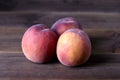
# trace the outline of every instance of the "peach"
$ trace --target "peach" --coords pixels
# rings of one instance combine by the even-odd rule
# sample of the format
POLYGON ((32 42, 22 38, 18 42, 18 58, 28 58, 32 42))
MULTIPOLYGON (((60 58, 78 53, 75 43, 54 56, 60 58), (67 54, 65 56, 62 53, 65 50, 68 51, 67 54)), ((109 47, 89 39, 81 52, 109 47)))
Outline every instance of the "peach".
POLYGON ((57 55, 58 59, 63 65, 70 66, 76 66, 80 65, 84 63, 89 59, 91 52, 91 43, 87 34, 82 30, 75 28, 77 29, 73 28, 75 29, 70 29, 64 32, 59 38, 57 44, 57 55))
POLYGON ((62 18, 55 22, 51 28, 54 32, 57 32, 55 33, 59 36, 64 32, 69 29, 73 28, 77 28, 82 29, 82 28, 79 22, 75 19, 71 17, 65 17, 67 18, 62 18))
POLYGON ((29 28, 24 34, 22 40, 22 49, 24 54, 27 59, 33 62, 38 63, 43 63, 51 61, 54 57, 55 55, 56 47, 58 36, 57 37, 56 33, 49 29, 43 24, 36 24, 38 25, 34 25, 29 28))

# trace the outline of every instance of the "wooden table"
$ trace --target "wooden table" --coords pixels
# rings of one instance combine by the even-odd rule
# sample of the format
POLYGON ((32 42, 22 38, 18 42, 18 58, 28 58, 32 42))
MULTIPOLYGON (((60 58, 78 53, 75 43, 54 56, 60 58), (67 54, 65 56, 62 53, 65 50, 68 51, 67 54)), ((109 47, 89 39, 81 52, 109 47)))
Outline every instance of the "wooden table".
POLYGON ((119 29, 111 30, 113 29, 103 29, 95 28, 89 29, 85 28, 86 31, 90 37, 92 41, 92 47, 93 45, 92 54, 88 62, 83 65, 76 67, 67 67, 59 63, 59 61, 55 60, 54 62, 43 64, 36 64, 31 62, 26 59, 22 52, 21 47, 21 39, 23 34, 27 28, 26 27, 12 26, 1 26, 0 29, 0 79, 3 80, 95 80, 102 79, 107 80, 105 79, 114 80, 112 79, 119 80, 120 78, 120 63, 119 44, 119 38, 120 36, 112 35, 115 33, 119 34, 119 29), (110 47, 111 43, 114 45, 110 47), (116 43, 112 43, 112 42, 116 41, 116 43), (115 49, 113 46, 116 46, 115 49))
POLYGON ((120 4, 120 0, 20 0, 11 0, 7 1, 3 0, 0 0, 0 80, 101 80, 99 79, 108 80, 120 80, 120 4), (34 24, 39 23, 45 24, 49 27, 51 27, 54 22, 59 19, 64 17, 68 17, 68 16, 76 18, 81 24, 83 28, 89 36, 92 43, 92 54, 88 62, 83 65, 76 67, 67 67, 61 64, 60 64, 58 60, 55 60, 54 62, 43 64, 36 64, 29 61, 25 58, 21 49, 21 40, 24 33, 27 28, 34 24))
POLYGON ((23 53, 1 53, 0 56, 0 79, 3 80, 5 79, 9 80, 92 80, 105 79, 103 80, 109 79, 111 80, 116 79, 114 80, 118 79, 119 80, 120 78, 120 54, 93 54, 87 63, 83 65, 76 67, 67 67, 61 64, 57 61, 49 63, 43 64, 36 64, 29 61, 24 57, 23 53))
POLYGON ((84 28, 84 29, 88 34, 89 35, 92 42, 93 49, 92 50, 92 54, 89 60, 86 64, 76 67, 68 67, 64 66, 57 61, 51 63, 43 64, 35 64, 27 60, 23 54, 21 48, 21 39, 23 34, 27 28, 27 27, 15 25, 2 25, 0 28, 0 79, 3 80, 92 80, 105 79, 103 80, 109 79, 114 80, 112 79, 119 80, 120 78, 120 56, 119 51, 120 53, 119 42, 119 37, 120 39, 119 33, 120 29, 118 28, 114 29, 108 28, 84 28))

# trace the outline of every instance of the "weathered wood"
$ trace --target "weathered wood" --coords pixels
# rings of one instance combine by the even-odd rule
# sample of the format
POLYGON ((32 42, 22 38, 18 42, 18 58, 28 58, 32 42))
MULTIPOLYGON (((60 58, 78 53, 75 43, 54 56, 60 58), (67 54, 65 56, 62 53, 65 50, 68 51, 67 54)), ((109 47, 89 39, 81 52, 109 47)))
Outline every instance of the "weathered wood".
POLYGON ((24 31, 25 33, 26 28, 22 27, 12 27, 8 26, 10 27, 5 28, 7 27, 0 27, 0 52, 21 52, 21 39, 23 35, 24 31))
POLYGON ((18 0, 6 0, 8 1, 1 0, 0 2, 1 4, 1 8, 2 6, 1 10, 6 10, 19 11, 24 10, 22 11, 30 10, 45 11, 97 11, 112 12, 110 11, 115 12, 120 12, 120 4, 119 6, 120 2, 119 0, 20 0, 22 1, 18 0))
POLYGON ((100 79, 107 80, 105 79, 112 80, 120 80, 120 26, 120 1, 118 0, 0 0, 0 11, 4 11, 5 12, 0 12, 0 80, 102 80, 100 79), (64 17, 68 17, 69 16, 77 18, 89 36, 92 43, 92 54, 90 58, 86 64, 76 67, 68 67, 64 66, 61 64, 56 60, 50 63, 42 64, 35 64, 27 60, 23 54, 21 48, 21 40, 24 33, 26 29, 32 25, 37 23, 41 23, 45 24, 49 27, 57 20, 64 17))
POLYGON ((120 22, 119 24, 120 20, 120 14, 118 13, 114 13, 110 12, 112 13, 96 12, 70 12, 72 13, 68 12, 60 12, 54 11, 56 12, 51 12, 47 11, 49 12, 31 11, 22 11, 18 12, 1 12, 0 15, 0 26, 5 26, 3 25, 8 26, 6 25, 11 26, 9 25, 16 26, 25 26, 29 27, 31 25, 38 23, 42 23, 48 25, 50 28, 54 22, 59 19, 65 17, 70 17, 68 16, 76 18, 81 23, 83 27, 88 28, 92 28, 97 27, 104 28, 108 27, 109 28, 119 28, 120 22))
POLYGON ((102 28, 103 29, 99 28, 95 28, 91 29, 85 29, 85 30, 89 36, 92 43, 93 51, 94 52, 102 52, 100 51, 105 52, 107 52, 118 53, 116 52, 120 53, 119 51, 120 47, 120 30, 118 29, 112 29, 108 28, 110 29, 102 28))
MULTIPOLYGON (((99 53, 104 52, 104 53, 106 52, 117 53, 115 52, 120 53, 120 29, 103 28, 85 28, 84 27, 85 33, 86 31, 89 36, 92 43, 92 48, 93 46, 92 52, 95 53, 93 52, 99 53)), ((11 26, 7 27, 0 27, 0 52, 10 53, 11 52, 22 52, 21 47, 21 40, 24 33, 27 28, 25 27, 14 27, 11 26)))
MULTIPOLYGON (((81 1, 75 0, 26 0, 22 1, 16 0, 17 4, 16 6, 16 10, 14 10, 10 12, 0 12, 0 52, 8 52, 6 53, 13 52, 22 52, 21 49, 21 39, 23 35, 23 34, 27 28, 34 24, 39 23, 45 24, 49 27, 51 27, 54 22, 59 19, 65 17, 72 16, 70 17, 75 17, 81 24, 84 29, 88 34, 89 35, 92 42, 93 50, 93 52, 107 52, 120 53, 120 26, 119 28, 120 22, 120 14, 118 9, 119 5, 120 1, 116 0, 91 0, 93 1, 85 0, 79 0, 81 1), (76 11, 74 8, 75 6, 68 6, 71 5, 75 5, 78 4, 77 7, 81 9, 85 9, 83 8, 86 4, 90 8, 86 8, 85 12, 78 9, 76 11), (92 10, 92 7, 89 3, 94 4, 95 8, 94 7, 95 11, 92 10), (108 11, 104 9, 109 7, 111 10, 112 12, 108 12, 108 11), (57 8, 56 4, 57 6, 62 5, 60 4, 65 4, 62 6, 57 8), (98 7, 99 8, 102 8, 100 7, 104 7, 102 12, 98 7), (66 10, 68 7, 72 7, 67 10, 69 11, 66 10), (43 8, 47 11, 45 11, 41 8, 43 8), (116 8, 118 10, 114 11, 116 8), (28 6, 25 5, 29 4, 28 6), (33 8, 29 7, 32 6, 33 8), (78 3, 75 2, 79 1, 78 2, 78 3), (62 8, 63 6, 64 8, 64 9, 62 8), (112 9, 114 9, 113 12, 112 9), (99 12, 98 12, 99 10, 101 11, 99 12), (31 3, 32 3, 34 4, 30 4, 31 3), (54 6, 49 6, 52 5, 54 6), (67 7, 65 6, 68 5, 67 7), (36 7, 36 11, 35 9, 36 7)), ((3 1, 3 5, 4 3, 6 1, 3 1)), ((12 0, 13 2, 15 1, 13 0, 12 0)))
POLYGON ((11 54, 5 53, 1 53, 0 56, 0 79, 4 78, 8 79, 6 78, 13 80, 11 79, 16 79, 31 80, 35 78, 36 79, 45 80, 51 79, 60 80, 67 79, 71 80, 84 79, 94 80, 99 79, 120 79, 120 75, 119 77, 120 71, 120 58, 120 54, 93 54, 87 63, 81 66, 75 67, 66 67, 61 64, 57 61, 51 63, 41 64, 35 64, 29 61, 24 57, 23 53, 16 54, 10 53, 11 54))

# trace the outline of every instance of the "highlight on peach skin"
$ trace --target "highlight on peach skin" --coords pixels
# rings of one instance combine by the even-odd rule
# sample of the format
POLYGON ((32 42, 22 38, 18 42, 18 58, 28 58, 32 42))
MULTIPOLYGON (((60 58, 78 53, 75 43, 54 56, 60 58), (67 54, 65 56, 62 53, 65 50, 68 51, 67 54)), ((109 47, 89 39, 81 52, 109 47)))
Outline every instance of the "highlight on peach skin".
POLYGON ((80 24, 75 18, 69 17, 65 17, 67 18, 62 18, 58 20, 52 25, 51 29, 55 32, 57 32, 55 33, 59 36, 64 32, 69 29, 73 28, 77 28, 82 29, 82 28, 80 24))
POLYGON ((22 40, 22 44, 21 42, 22 46, 22 49, 24 54, 27 59, 35 63, 41 63, 50 62, 53 58, 55 55, 57 41, 58 37, 57 37, 56 33, 46 27, 46 25, 42 24, 38 24, 31 26, 24 34, 22 40))
POLYGON ((59 38, 57 44, 57 55, 58 59, 63 65, 70 66, 77 66, 82 64, 86 62, 89 58, 91 54, 91 43, 87 34, 82 30, 75 28, 77 29, 73 28, 75 29, 70 29, 64 32, 59 38))

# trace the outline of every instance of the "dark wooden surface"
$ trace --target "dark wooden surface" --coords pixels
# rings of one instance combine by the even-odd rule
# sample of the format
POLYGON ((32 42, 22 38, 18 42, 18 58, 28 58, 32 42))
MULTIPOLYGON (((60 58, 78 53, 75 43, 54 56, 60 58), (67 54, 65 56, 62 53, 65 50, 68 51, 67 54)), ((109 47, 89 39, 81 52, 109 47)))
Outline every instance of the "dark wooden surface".
POLYGON ((33 12, 33 10, 46 11, 71 11, 69 12, 73 11, 71 12, 76 11, 97 11, 112 12, 120 12, 120 8, 119 10, 120 6, 120 1, 118 0, 23 0, 25 1, 21 0, 22 1, 18 0, 1 0, 0 2, 1 6, 0 4, 0 10, 6 11, 10 10, 8 11, 28 11, 32 10, 33 12))
POLYGON ((110 80, 116 79, 120 79, 120 54, 92 54, 91 57, 87 63, 81 66, 75 67, 68 67, 64 66, 57 61, 45 64, 35 64, 29 61, 24 57, 23 53, 17 53, 19 54, 11 53, 1 53, 0 56, 0 79, 17 80, 34 80, 32 79, 39 80, 49 80, 47 79, 54 80, 66 80, 64 79, 71 80, 89 80, 106 79, 112 79, 110 80))
POLYGON ((88 34, 89 35, 92 42, 93 50, 93 52, 98 52, 96 53, 105 52, 116 53, 120 53, 120 18, 119 5, 120 1, 116 0, 90 0, 92 1, 86 0, 26 0, 22 1, 16 0, 11 0, 6 2, 3 0, 1 0, 0 3, 1 4, 5 6, 10 6, 12 7, 8 7, 13 9, 9 10, 5 10, 1 5, 0 8, 2 8, 6 11, 0 11, 0 45, 1 43, 0 50, 2 52, 22 52, 21 49, 21 40, 22 36, 26 29, 32 25, 39 23, 45 24, 49 27, 51 27, 54 22, 59 19, 64 17, 68 17, 70 16, 76 18, 81 24, 83 28, 88 34), (9 5, 7 3, 11 3, 9 5))
POLYGON ((107 80, 120 80, 120 4, 119 6, 120 2, 119 0, 0 0, 0 80, 102 80, 100 79, 107 80), (30 27, 31 25, 39 23, 45 24, 50 28, 55 21, 61 18, 66 17, 70 17, 68 16, 76 18, 81 24, 83 28, 89 36, 92 43, 92 54, 90 58, 86 64, 76 67, 68 67, 64 66, 57 61, 45 64, 35 64, 27 60, 23 54, 21 48, 21 40, 24 33, 26 29, 30 27))
MULTIPOLYGON (((93 46, 92 52, 99 53, 103 52, 103 53, 107 52, 114 53, 118 53, 119 55, 120 51, 120 29, 118 28, 113 29, 111 28, 84 28, 84 29, 87 33, 89 36, 92 43, 92 48, 93 46)), ((21 40, 23 35, 25 31, 25 29, 26 31, 28 27, 22 27, 14 25, 12 26, 8 25, 10 26, 5 27, 7 26, 3 27, 5 26, 0 27, 0 52, 7 52, 5 53, 12 52, 22 52, 21 47, 21 40)))
POLYGON ((23 35, 23 34, 27 28, 28 27, 12 26, 4 26, 0 27, 0 79, 3 80, 95 80, 102 79, 107 80, 105 79, 118 80, 120 79, 120 56, 119 51, 120 53, 119 46, 119 37, 120 39, 119 32, 119 28, 117 29, 112 29, 106 28, 101 29, 95 28, 85 28, 85 30, 88 34, 89 35, 92 42, 93 49, 92 50, 92 55, 87 63, 83 65, 76 67, 68 67, 64 66, 57 61, 51 63, 43 64, 35 64, 27 60, 23 54, 21 48, 21 39, 23 35))

